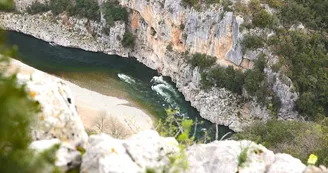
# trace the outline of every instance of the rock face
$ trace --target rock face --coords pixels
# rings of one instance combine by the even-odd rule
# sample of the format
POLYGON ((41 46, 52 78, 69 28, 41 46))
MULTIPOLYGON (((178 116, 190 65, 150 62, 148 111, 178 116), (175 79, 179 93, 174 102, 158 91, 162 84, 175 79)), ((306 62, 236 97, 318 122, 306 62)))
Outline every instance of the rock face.
POLYGON ((234 172, 247 173, 253 172, 254 173, 262 173, 266 172, 275 173, 302 173, 306 166, 298 159, 296 159, 286 154, 275 154, 261 145, 258 145, 253 142, 244 140, 242 141, 237 141, 227 140, 225 141, 216 141, 208 144, 204 144, 196 145, 189 147, 187 151, 188 159, 190 167, 188 172, 196 173, 203 172, 215 172, 230 173, 234 172))
POLYGON ((146 172, 147 169, 155 169, 153 170, 163 169, 167 164, 168 166, 170 162, 168 155, 178 152, 178 144, 174 138, 164 138, 159 136, 157 132, 153 131, 144 131, 139 133, 124 141, 112 138, 110 136, 103 134, 98 135, 94 135, 89 138, 89 145, 86 152, 83 157, 83 161, 81 167, 81 172, 96 173, 101 172, 105 173, 124 172, 131 173, 146 172))
POLYGON ((39 102, 42 111, 38 113, 36 121, 31 128, 32 137, 34 141, 31 143, 30 148, 40 152, 51 147, 56 144, 60 145, 56 153, 57 159, 55 164, 64 171, 80 167, 82 158, 80 153, 76 148, 83 148, 87 147, 87 143, 88 137, 81 120, 75 108, 75 101, 70 89, 62 80, 37 70, 30 67, 16 60, 12 59, 7 73, 14 73, 18 72, 17 79, 20 84, 26 84, 26 89, 28 90, 29 96, 39 102))
POLYGON ((32 97, 40 103, 42 110, 42 112, 38 114, 38 120, 32 130, 32 135, 34 140, 39 140, 52 139, 57 138, 63 141, 66 141, 74 146, 78 146, 85 147, 87 142, 87 136, 80 118, 75 108, 75 104, 73 96, 70 90, 66 84, 61 80, 39 71, 34 71, 29 67, 17 61, 12 60, 11 64, 13 69, 21 69, 16 67, 21 67, 22 71, 17 75, 18 80, 22 83, 26 83, 26 86, 31 97, 32 97))
MULTIPOLYGON (((223 66, 231 65, 237 68, 252 68, 254 59, 253 54, 243 56, 240 43, 244 35, 238 30, 244 20, 231 12, 224 12, 222 6, 212 5, 200 12, 191 8, 187 8, 181 5, 181 0, 120 0, 120 4, 129 9, 129 26, 117 21, 113 27, 106 28, 104 23, 99 23, 85 19, 77 19, 66 15, 54 16, 50 13, 39 14, 35 15, 21 14, 0 13, 0 26, 6 29, 21 32, 49 42, 54 42, 62 46, 75 47, 90 51, 99 51, 109 54, 115 54, 125 57, 134 57, 147 66, 160 72, 166 76, 170 76, 187 101, 200 112, 202 117, 218 124, 225 125, 235 131, 241 131, 243 126, 247 125, 255 119, 268 120, 270 113, 265 107, 260 106, 253 101, 245 101, 238 96, 226 90, 214 88, 204 92, 200 87, 200 74, 198 70, 191 68, 182 54, 183 52, 196 53, 204 53, 217 58, 217 63, 223 66), (120 40, 127 28, 136 36, 136 43, 133 49, 123 47, 120 40), (172 52, 167 49, 168 44, 173 48, 172 52)), ((296 118, 297 113, 292 110, 298 94, 289 91, 290 87, 279 81, 275 83, 274 90, 282 101, 282 108, 278 115, 284 119, 296 118)), ((22 12, 32 1, 30 0, 16 0, 16 7, 22 12)), ((271 75, 271 81, 276 77, 271 75)))

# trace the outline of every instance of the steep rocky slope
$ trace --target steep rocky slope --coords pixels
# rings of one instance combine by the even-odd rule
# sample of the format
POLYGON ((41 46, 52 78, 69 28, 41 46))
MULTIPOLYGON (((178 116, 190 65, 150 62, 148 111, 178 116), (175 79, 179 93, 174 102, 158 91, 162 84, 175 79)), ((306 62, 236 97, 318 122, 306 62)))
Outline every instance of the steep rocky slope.
POLYGON ((160 137, 157 132, 149 130, 141 132, 125 140, 121 140, 115 139, 105 134, 92 135, 88 137, 85 132, 81 121, 76 112, 74 101, 70 90, 62 80, 39 71, 34 71, 31 78, 29 73, 32 68, 17 61, 13 60, 16 68, 12 68, 11 71, 15 72, 19 66, 19 72, 17 76, 20 83, 26 83, 28 91, 31 97, 38 101, 42 106, 42 111, 39 115, 35 126, 31 127, 34 140, 30 146, 37 151, 42 151, 56 144, 60 144, 60 147, 56 154, 57 158, 56 165, 63 170, 80 169, 80 172, 89 173, 95 173, 102 172, 106 173, 119 172, 162 172, 163 170, 167 172, 195 172, 199 173, 206 172, 248 172, 291 173, 314 172, 327 172, 326 168, 307 167, 298 159, 286 154, 276 154, 262 146, 250 141, 235 141, 229 140, 221 141, 217 141, 207 144, 199 144, 191 146, 185 150, 186 156, 181 155, 173 162, 172 157, 181 152, 178 147, 177 141, 173 138, 168 138, 160 137), (188 161, 189 168, 184 170, 179 161, 188 161), (86 151, 83 155, 84 148, 86 151))
MULTIPOLYGON (((156 69, 165 76, 170 76, 187 101, 200 112, 202 117, 220 125, 224 125, 235 131, 240 131, 243 127, 257 119, 268 120, 272 112, 265 105, 257 104, 254 98, 246 100, 242 97, 227 90, 214 87, 206 91, 201 89, 200 82, 201 78, 199 68, 192 68, 183 54, 201 53, 216 57, 216 62, 222 66, 232 65, 237 69, 252 69, 260 51, 267 55, 267 67, 264 71, 273 91, 281 102, 281 106, 277 113, 279 119, 296 119, 298 114, 295 110, 295 102, 298 97, 292 82, 286 75, 272 71, 270 67, 278 62, 278 58, 266 50, 252 51, 247 51, 243 55, 241 43, 245 34, 250 33, 257 35, 261 34, 271 35, 264 30, 240 30, 243 21, 243 17, 232 12, 225 12, 219 4, 210 6, 199 11, 192 8, 183 6, 181 1, 169 0, 121 0, 120 4, 129 10, 129 21, 127 26, 124 22, 117 21, 114 26, 109 27, 103 21, 95 22, 84 18, 80 19, 69 16, 65 13, 54 17, 50 12, 33 15, 26 14, 0 13, 0 26, 6 29, 21 32, 49 42, 54 42, 63 46, 80 48, 86 50, 103 52, 109 54, 115 54, 125 57, 133 57, 152 69, 156 69), (126 48, 122 46, 121 41, 126 30, 131 30, 136 39, 134 48, 126 48), (173 50, 166 49, 169 45, 173 50)), ((16 0, 16 8, 22 12, 34 2, 33 0, 16 0)), ((99 0, 99 4, 104 2, 99 0)), ((272 10, 267 7, 268 11, 272 10)), ((46 1, 38 1, 43 3, 46 1)))
MULTIPOLYGON (((116 22, 114 27, 111 27, 108 35, 103 32, 102 24, 84 19, 77 19, 73 17, 69 17, 64 14, 58 17, 53 16, 49 13, 39 15, 15 14, 1 13, 0 19, 0 26, 10 30, 18 31, 50 42, 54 42, 60 45, 80 48, 91 51, 101 51, 110 54, 115 54, 126 57, 128 56, 137 58, 141 62, 151 68, 156 69, 164 75, 170 76, 187 100, 191 102, 192 106, 199 110, 201 116, 215 123, 228 126, 233 130, 240 131, 243 126, 248 124, 254 119, 267 119, 269 115, 265 108, 257 104, 253 101, 245 102, 239 96, 224 89, 220 89, 214 88, 208 91, 204 91, 200 89, 200 75, 198 69, 194 69, 187 63, 185 58, 180 54, 185 51, 206 53, 217 57, 217 63, 225 66, 229 65, 240 66, 247 68, 253 63, 242 57, 240 45, 240 40, 242 36, 239 32, 238 27, 242 20, 231 13, 224 13, 222 19, 217 14, 221 13, 221 8, 217 7, 213 7, 204 12, 200 12, 182 7, 177 1, 166 1, 163 8, 159 2, 149 3, 145 1, 124 1, 120 3, 130 8, 130 26, 126 26, 132 30, 137 37, 136 45, 133 49, 125 48, 121 45, 119 38, 123 38, 123 35, 126 28, 124 23, 116 22), (170 44, 173 48, 173 52, 169 51, 165 48, 170 44), (185 30, 180 29, 181 24, 185 24, 185 30), (150 34, 155 31, 156 35, 150 34)), ((22 0, 19 5, 24 4, 22 0)))

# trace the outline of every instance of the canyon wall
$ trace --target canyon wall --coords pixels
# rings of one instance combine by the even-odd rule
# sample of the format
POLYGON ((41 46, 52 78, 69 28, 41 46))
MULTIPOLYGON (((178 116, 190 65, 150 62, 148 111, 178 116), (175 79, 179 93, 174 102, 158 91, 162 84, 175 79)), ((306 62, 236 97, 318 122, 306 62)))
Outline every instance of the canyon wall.
MULTIPOLYGON (((206 144, 195 144, 185 149, 180 149, 177 141, 171 137, 161 137, 156 131, 148 130, 140 132, 124 140, 115 139, 109 135, 101 134, 87 136, 80 118, 75 108, 75 99, 72 95, 69 87, 65 82, 55 77, 34 69, 16 60, 13 60, 9 70, 12 74, 18 72, 17 77, 19 84, 25 84, 30 97, 40 103, 42 110, 36 117, 35 123, 32 127, 32 132, 33 141, 29 146, 36 152, 40 152, 51 147, 56 144, 60 146, 56 153, 56 160, 55 165, 59 167, 63 172, 70 170, 78 171, 85 173, 114 173, 118 172, 123 173, 158 172, 215 173, 229 173, 233 172, 248 173, 252 172, 261 173, 311 173, 328 172, 325 167, 306 166, 299 160, 287 154, 276 154, 262 146, 246 140, 238 141, 231 140, 217 141, 206 144), (187 169, 183 165, 187 162, 188 164, 187 169)), ((54 171, 50 168, 45 170, 45 173, 54 171)))
MULTIPOLYGON (((170 76, 187 101, 200 112, 202 117, 218 124, 227 126, 234 131, 238 131, 256 119, 268 120, 270 113, 265 107, 258 104, 253 100, 246 101, 242 97, 224 89, 214 88, 205 91, 200 88, 200 75, 198 67, 192 68, 183 54, 185 52, 194 53, 198 52, 217 57, 217 63, 223 66, 231 65, 243 69, 252 68, 255 56, 243 56, 241 49, 241 41, 244 35, 238 29, 243 22, 242 18, 230 12, 224 12, 222 6, 212 5, 202 11, 198 11, 182 6, 180 0, 121 0, 120 4, 128 8, 129 12, 129 26, 122 22, 115 22, 115 25, 109 28, 109 32, 104 32, 104 23, 70 17, 65 14, 54 16, 49 12, 35 15, 6 13, 0 13, 0 26, 6 29, 21 32, 49 42, 53 42, 63 46, 80 48, 86 50, 103 52, 109 54, 115 54, 125 57, 134 57, 139 61, 151 68, 156 69, 165 76, 170 76), (136 38, 135 48, 123 48, 121 40, 126 29, 132 31, 136 38), (168 44, 172 46, 172 51, 167 49, 168 44)), ((294 119, 298 113, 293 112, 294 100, 290 100, 286 96, 290 96, 289 88, 280 82, 275 88, 281 98, 285 100, 278 114, 282 119, 294 119)), ((30 4, 30 0, 20 0, 15 2, 18 9, 23 10, 30 4)), ((279 75, 271 75, 272 81, 279 75)))

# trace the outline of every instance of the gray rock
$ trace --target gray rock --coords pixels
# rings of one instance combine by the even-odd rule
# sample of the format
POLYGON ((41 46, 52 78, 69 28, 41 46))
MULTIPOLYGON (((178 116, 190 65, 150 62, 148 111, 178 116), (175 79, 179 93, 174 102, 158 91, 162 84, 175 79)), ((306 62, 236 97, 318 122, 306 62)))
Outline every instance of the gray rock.
POLYGON ((59 139, 49 139, 51 140, 46 140, 34 141, 30 144, 30 148, 35 150, 39 152, 41 152, 51 148, 52 147, 57 144, 61 146, 59 148, 56 152, 56 156, 57 160, 56 159, 55 165, 65 172, 71 169, 75 169, 79 168, 82 159, 81 156, 81 152, 77 151, 75 147, 68 143, 61 142, 59 139))
POLYGON ((159 136, 157 132, 153 131, 144 131, 139 133, 124 141, 116 139, 114 139, 107 135, 103 134, 90 136, 89 141, 89 145, 85 154, 82 159, 81 172, 95 173, 101 172, 105 173, 124 172, 129 173, 140 172, 144 172, 148 169, 160 170, 169 165, 169 160, 168 156, 178 151, 178 145, 174 138, 164 138, 159 136))
POLYGON ((280 154, 280 153, 275 155, 275 158, 273 163, 268 170, 268 173, 301 173, 305 170, 306 166, 298 159, 294 158, 291 156, 287 154, 280 154))
POLYGON ((260 173, 265 172, 267 168, 272 164, 274 160, 274 156, 273 152, 268 150, 264 147, 262 145, 258 145, 250 141, 237 141, 228 140, 224 141, 217 141, 207 144, 202 144, 196 145, 189 147, 187 151, 188 159, 190 167, 188 172, 193 173, 206 173, 217 172, 224 173, 241 172, 245 173, 247 172, 260 173), (240 163, 239 158, 242 152, 246 152, 246 157, 244 162, 240 163))
POLYGON ((17 78, 19 83, 25 84, 30 96, 34 99, 39 102, 42 109, 40 113, 38 113, 36 122, 32 128, 32 134, 33 140, 41 140, 57 138, 68 143, 72 144, 72 146, 78 146, 85 147, 86 145, 88 136, 84 130, 84 127, 75 107, 75 100, 68 86, 60 79, 52 76, 28 66, 16 60, 11 59, 11 69, 17 69, 18 73, 17 78))

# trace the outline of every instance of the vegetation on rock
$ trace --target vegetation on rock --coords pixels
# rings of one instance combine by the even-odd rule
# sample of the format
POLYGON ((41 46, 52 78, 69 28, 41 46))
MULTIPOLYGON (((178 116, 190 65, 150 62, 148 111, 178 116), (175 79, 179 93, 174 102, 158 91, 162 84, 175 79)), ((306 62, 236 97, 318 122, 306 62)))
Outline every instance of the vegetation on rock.
MULTIPOLYGON (((75 0, 74 2, 70 0, 51 0, 47 3, 41 3, 37 1, 33 2, 31 6, 26 9, 29 14, 35 14, 45 12, 51 10, 53 14, 57 15, 63 12, 67 12, 69 15, 74 16, 81 18, 87 18, 93 20, 100 21, 100 8, 98 5, 97 1, 93 0, 75 0)), ((101 9, 103 11, 104 17, 109 26, 113 25, 115 21, 122 21, 127 22, 128 18, 128 14, 125 8, 121 6, 115 1, 108 1, 102 4, 101 9)))
POLYGON ((318 156, 318 165, 328 165, 328 120, 327 118, 319 123, 311 122, 288 121, 278 120, 270 120, 267 122, 257 122, 246 128, 243 132, 234 134, 233 139, 245 139, 254 141, 259 143, 263 145, 269 149, 275 152, 282 152, 290 154, 295 157, 301 159, 303 163, 306 163, 309 156, 312 153, 318 156))
POLYGON ((135 44, 135 38, 131 32, 127 31, 126 30, 123 36, 123 38, 121 42, 124 47, 128 47, 133 48, 135 44))
POLYGON ((111 2, 109 1, 102 4, 102 10, 105 18, 108 25, 113 25, 115 21, 122 21, 127 22, 128 20, 128 14, 125 8, 121 6, 116 2, 111 2))

